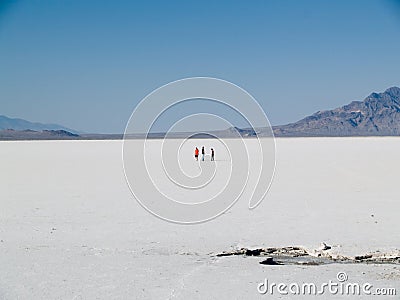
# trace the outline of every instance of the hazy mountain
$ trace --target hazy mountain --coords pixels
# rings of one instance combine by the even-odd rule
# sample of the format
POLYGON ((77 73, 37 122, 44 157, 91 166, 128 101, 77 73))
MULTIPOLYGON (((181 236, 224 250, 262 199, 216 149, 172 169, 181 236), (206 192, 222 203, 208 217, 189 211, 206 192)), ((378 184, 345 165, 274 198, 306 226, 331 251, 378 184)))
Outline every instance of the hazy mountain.
POLYGON ((7 129, 5 130, 0 130, 0 140, 55 140, 76 139, 80 138, 80 136, 71 132, 63 130, 45 130, 41 131, 27 130, 19 130, 7 129))
POLYGON ((347 105, 331 110, 323 111, 319 111, 297 122, 286 125, 272 127, 276 136, 400 136, 400 88, 396 87, 392 87, 381 93, 373 93, 362 101, 354 101, 347 105))
POLYGON ((77 133, 75 130, 69 129, 63 126, 55 124, 49 124, 35 123, 31 122, 21 119, 15 118, 11 118, 4 116, 0 115, 0 130, 5 130, 10 129, 19 131, 28 130, 38 131, 49 130, 57 131, 58 130, 62 130, 67 131, 73 133, 77 133))

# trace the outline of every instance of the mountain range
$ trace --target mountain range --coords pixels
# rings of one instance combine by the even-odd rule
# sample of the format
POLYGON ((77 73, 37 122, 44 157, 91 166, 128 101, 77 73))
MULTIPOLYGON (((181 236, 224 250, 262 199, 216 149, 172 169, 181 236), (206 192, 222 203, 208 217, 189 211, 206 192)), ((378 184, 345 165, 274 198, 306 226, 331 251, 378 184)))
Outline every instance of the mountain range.
MULTIPOLYGON (((348 136, 400 136, 400 87, 392 87, 381 93, 373 93, 362 101, 354 101, 349 104, 331 110, 319 111, 296 122, 285 125, 273 126, 273 131, 275 136, 279 137, 348 136)), ((4 116, 0 116, 0 140, 25 139, 121 139, 123 134, 80 134, 75 130, 69 129, 60 125, 54 124, 33 123, 22 119, 14 119, 4 116)), ((220 130, 209 133, 219 137, 236 137, 238 132, 242 137, 269 136, 271 130, 264 128, 259 128, 253 129, 232 127, 225 130, 220 130)), ((163 138, 166 133, 151 133, 146 137, 151 138, 163 138)), ((189 133, 173 133, 168 137, 176 138, 187 137, 189 133)), ((145 134, 131 135, 130 138, 144 138, 145 134)), ((196 138, 209 138, 210 135, 195 135, 196 138)))
POLYGON ((62 130, 77 134, 78 132, 72 129, 67 128, 63 126, 56 124, 45 124, 34 122, 36 123, 32 122, 22 119, 16 118, 11 118, 1 115, 0 116, 0 130, 7 130, 11 129, 17 131, 31 130, 33 131, 54 130, 52 131, 62 130))
POLYGON ((297 122, 285 125, 272 127, 276 136, 400 136, 400 88, 396 87, 392 87, 381 93, 373 93, 362 101, 354 101, 347 105, 331 110, 319 111, 297 122))

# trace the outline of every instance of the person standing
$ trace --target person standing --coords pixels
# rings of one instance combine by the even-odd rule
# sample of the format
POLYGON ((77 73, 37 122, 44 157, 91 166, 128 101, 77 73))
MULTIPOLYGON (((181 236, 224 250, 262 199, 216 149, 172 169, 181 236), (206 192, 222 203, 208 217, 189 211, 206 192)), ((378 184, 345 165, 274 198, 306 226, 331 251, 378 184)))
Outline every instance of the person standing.
POLYGON ((211 161, 214 161, 214 150, 215 149, 211 148, 211 161))
POLYGON ((198 161, 199 151, 199 150, 196 146, 195 151, 195 157, 196 161, 198 161))
POLYGON ((202 161, 204 161, 205 157, 205 149, 203 145, 202 150, 202 161))

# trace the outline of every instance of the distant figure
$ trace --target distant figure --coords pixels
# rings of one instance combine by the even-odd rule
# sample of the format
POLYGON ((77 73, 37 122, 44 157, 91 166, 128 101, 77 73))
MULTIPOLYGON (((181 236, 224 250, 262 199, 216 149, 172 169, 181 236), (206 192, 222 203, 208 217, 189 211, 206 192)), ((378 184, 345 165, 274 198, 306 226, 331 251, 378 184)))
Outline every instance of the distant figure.
POLYGON ((211 161, 214 161, 214 150, 215 149, 211 148, 211 161))
POLYGON ((205 149, 203 145, 202 150, 202 161, 204 161, 205 155, 205 149))
POLYGON ((199 150, 196 146, 195 151, 195 157, 196 161, 198 161, 199 151, 199 150))

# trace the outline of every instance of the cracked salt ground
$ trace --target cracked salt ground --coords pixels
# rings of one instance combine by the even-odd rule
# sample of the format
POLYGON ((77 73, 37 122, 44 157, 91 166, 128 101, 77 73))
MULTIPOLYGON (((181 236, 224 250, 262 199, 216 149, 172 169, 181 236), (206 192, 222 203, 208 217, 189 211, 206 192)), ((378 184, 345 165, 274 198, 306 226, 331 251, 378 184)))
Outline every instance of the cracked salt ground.
MULTIPOLYGON (((388 138, 348 139, 301 138, 297 139, 277 139, 277 172, 275 180, 265 201, 256 209, 249 211, 247 201, 239 201, 229 212, 210 222, 192 226, 181 226, 162 221, 148 213, 132 198, 121 170, 121 141, 31 142, 3 143, 0 148, 0 199, 1 207, 0 230, 0 299, 238 299, 267 299, 257 293, 257 285, 266 278, 276 282, 325 282, 336 277, 337 272, 345 271, 352 282, 368 282, 380 287, 395 287, 400 291, 400 264, 367 262, 382 255, 395 258, 400 244, 400 219, 398 215, 400 208, 398 181, 400 139, 388 138), (362 263, 329 263, 313 266, 297 264, 263 265, 258 263, 273 255, 243 257, 243 254, 226 257, 216 255, 219 251, 246 248, 252 250, 272 246, 301 245, 312 256, 322 240, 331 248, 326 253, 354 258, 360 256, 362 263)), ((306 256, 299 256, 288 260, 305 261, 306 256)), ((193 157, 189 154, 187 163, 193 162, 193 157)), ((148 150, 157 151, 157 146, 148 150)))

